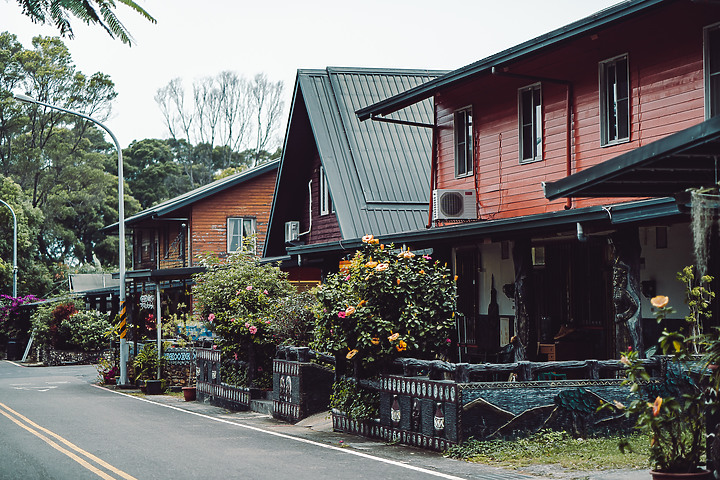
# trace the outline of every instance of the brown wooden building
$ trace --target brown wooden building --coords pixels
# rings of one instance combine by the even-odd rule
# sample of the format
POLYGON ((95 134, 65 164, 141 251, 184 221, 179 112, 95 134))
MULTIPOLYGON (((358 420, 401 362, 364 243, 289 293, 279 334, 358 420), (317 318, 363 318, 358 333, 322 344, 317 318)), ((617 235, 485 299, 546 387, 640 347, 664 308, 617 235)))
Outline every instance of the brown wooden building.
MULTIPOLYGON (((398 117, 408 107, 432 97, 434 101, 434 144, 431 169, 434 228, 405 235, 390 235, 382 241, 404 242, 419 248, 444 249, 451 258, 459 277, 459 353, 466 358, 488 358, 515 333, 529 358, 579 359, 586 358, 614 358, 629 345, 641 350, 656 340, 648 299, 656 292, 670 295, 679 317, 683 317, 683 289, 674 276, 683 266, 694 262, 686 204, 668 195, 682 190, 682 160, 668 173, 667 165, 632 170, 618 182, 631 188, 585 190, 584 194, 562 190, 564 178, 586 186, 609 179, 629 159, 657 154, 659 148, 672 148, 662 141, 677 132, 676 145, 718 129, 712 119, 720 109, 720 3, 685 0, 630 0, 356 111, 360 120, 386 120, 398 117), (673 189, 655 189, 663 180, 649 172, 663 169, 675 182, 673 189), (605 176, 589 178, 581 173, 599 165, 605 176)), ((718 179, 717 166, 707 153, 702 174, 710 184, 718 179)), ((693 155, 687 154, 683 165, 688 165, 693 155)))
MULTIPOLYGON (((179 304, 184 304, 188 310, 192 307, 191 288, 192 274, 204 271, 199 259, 206 253, 224 257, 246 245, 259 256, 265 243, 279 161, 272 161, 216 181, 154 206, 126 219, 126 227, 132 236, 132 268, 126 273, 129 281, 127 296, 133 323, 142 326, 147 314, 157 315, 157 300, 152 308, 140 308, 141 296, 144 304, 152 302, 159 286, 163 308, 162 314, 175 312, 179 304)), ((116 224, 105 228, 116 230, 116 224)))

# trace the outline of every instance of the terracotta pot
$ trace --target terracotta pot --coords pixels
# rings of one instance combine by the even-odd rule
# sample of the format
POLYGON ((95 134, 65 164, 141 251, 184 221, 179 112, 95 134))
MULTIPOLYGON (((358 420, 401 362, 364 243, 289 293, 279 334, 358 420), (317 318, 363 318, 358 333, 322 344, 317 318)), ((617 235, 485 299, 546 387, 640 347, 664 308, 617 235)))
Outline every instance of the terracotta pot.
POLYGON ((182 387, 182 390, 184 395, 185 401, 195 401, 196 399, 196 387, 182 387))
POLYGON ((678 473, 664 472, 652 470, 651 475, 653 480, 714 480, 714 476, 710 471, 706 470, 700 470, 696 472, 692 473, 678 473))

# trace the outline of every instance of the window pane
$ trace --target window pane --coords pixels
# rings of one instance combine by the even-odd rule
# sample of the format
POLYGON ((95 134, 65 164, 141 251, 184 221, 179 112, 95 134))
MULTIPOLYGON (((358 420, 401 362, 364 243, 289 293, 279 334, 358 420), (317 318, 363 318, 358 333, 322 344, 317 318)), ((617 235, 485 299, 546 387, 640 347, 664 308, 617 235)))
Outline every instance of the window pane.
POLYGON ((227 231, 228 239, 228 251, 233 252, 237 251, 240 246, 240 229, 241 225, 240 223, 240 219, 234 218, 230 218, 228 221, 227 231))
POLYGON ((471 173, 473 170, 472 166, 473 158, 473 134, 472 113, 468 111, 467 113, 466 128, 466 136, 465 138, 466 148, 465 163, 466 161, 465 173, 471 173))
POLYGON ((720 75, 713 75, 710 80, 710 87, 711 91, 710 93, 711 103, 710 107, 711 109, 710 116, 715 116, 720 114, 720 75))
POLYGON ((716 28, 708 32, 709 67, 710 73, 718 73, 720 70, 720 28, 716 28))

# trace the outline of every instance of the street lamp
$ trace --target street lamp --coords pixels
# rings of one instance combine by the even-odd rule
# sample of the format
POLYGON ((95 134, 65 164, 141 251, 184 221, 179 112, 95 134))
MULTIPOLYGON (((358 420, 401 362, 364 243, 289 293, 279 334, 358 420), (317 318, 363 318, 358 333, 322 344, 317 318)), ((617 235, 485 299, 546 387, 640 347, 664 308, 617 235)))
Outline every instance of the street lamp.
MULTIPOLYGON (((111 130, 99 121, 82 113, 40 101, 28 96, 15 93, 13 95, 16 100, 27 103, 39 105, 48 108, 60 111, 83 118, 96 124, 107 132, 114 142, 118 155, 118 178, 119 242, 119 280, 120 284, 119 293, 119 298, 121 317, 121 323, 125 322, 125 280, 126 276, 125 259, 125 226, 124 203, 124 184, 122 152, 121 148, 117 139, 111 130)), ((127 363, 128 359, 128 348, 126 340, 123 335, 120 340, 120 381, 121 385, 128 385, 127 363)))
POLYGON ((17 298, 17 277, 18 273, 17 258, 17 220, 16 215, 13 209, 9 204, 4 201, 0 199, 0 203, 4 204, 6 206, 10 209, 13 219, 13 281, 13 285, 12 296, 17 298))

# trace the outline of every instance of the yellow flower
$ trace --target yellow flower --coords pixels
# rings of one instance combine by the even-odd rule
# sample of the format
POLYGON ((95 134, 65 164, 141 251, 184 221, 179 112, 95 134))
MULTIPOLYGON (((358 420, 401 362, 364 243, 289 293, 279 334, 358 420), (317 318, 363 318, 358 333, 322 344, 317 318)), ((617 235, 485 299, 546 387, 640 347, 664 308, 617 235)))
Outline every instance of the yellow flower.
POLYGON ((399 352, 401 352, 407 349, 407 343, 402 340, 400 340, 396 346, 396 347, 399 352))
POLYGON ((380 342, 379 338, 377 337, 372 337, 371 339, 371 343, 374 345, 378 345, 380 342))
POLYGON ((651 305, 656 308, 661 308, 665 307, 668 303, 669 301, 669 297, 659 295, 661 296, 656 296, 651 299, 651 305))
POLYGON ((347 359, 352 359, 358 352, 357 348, 352 350, 350 350, 346 356, 347 359))
POLYGON ((356 311, 355 307, 351 306, 348 306, 345 311, 346 316, 352 315, 356 311))
POLYGON ((392 342, 398 339, 399 337, 399 333, 392 333, 388 338, 388 340, 392 342))
POLYGON ((419 274, 425 274, 425 272, 422 268, 419 272, 419 274))
POLYGON ((374 236, 370 234, 362 237, 362 242, 365 243, 371 243, 374 238, 374 236))
POLYGON ((376 270, 379 271, 383 271, 389 268, 389 264, 385 263, 381 263, 377 265, 376 270))
POLYGON ((658 416, 660 412, 660 408, 663 402, 663 401, 662 397, 658 396, 654 402, 651 404, 647 404, 652 407, 653 416, 656 417, 658 416))
POLYGON ((378 262, 374 261, 369 261, 364 265, 368 268, 375 268, 378 264, 378 262))

